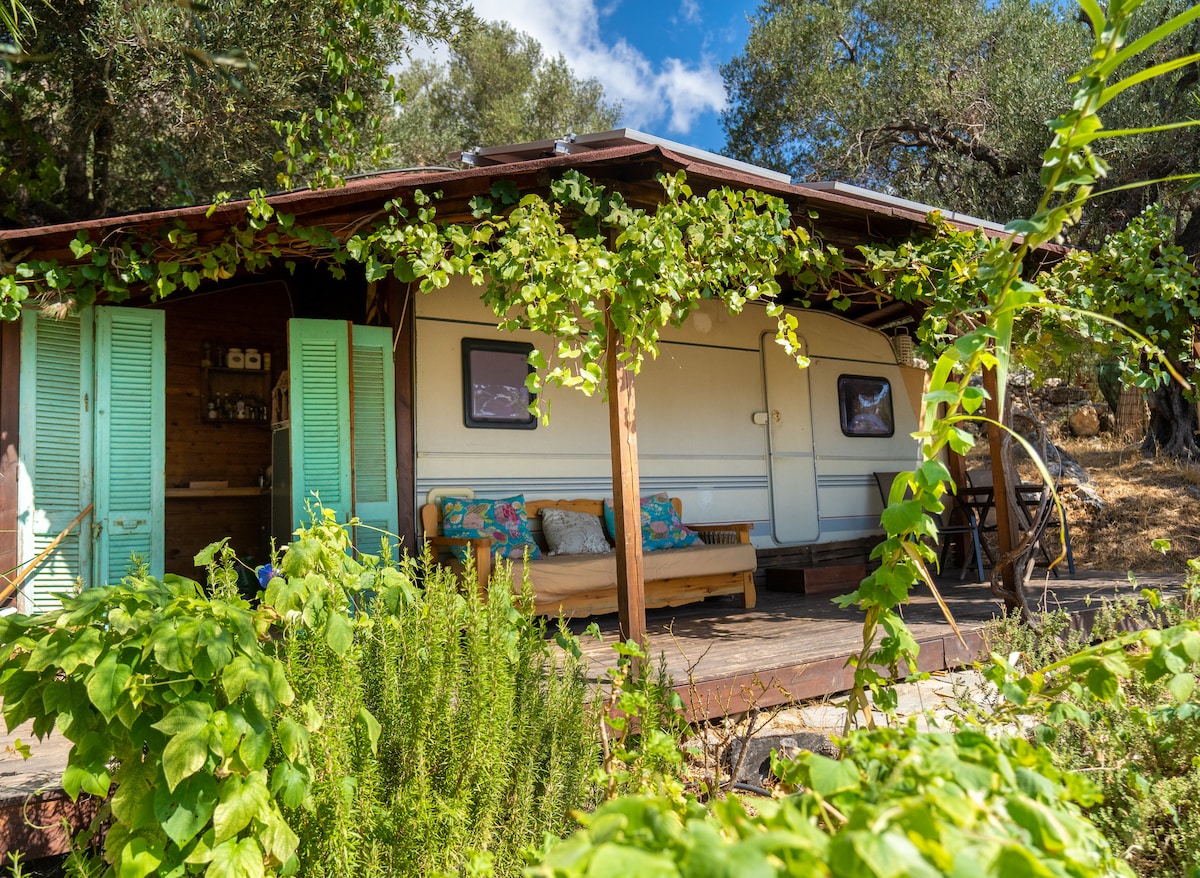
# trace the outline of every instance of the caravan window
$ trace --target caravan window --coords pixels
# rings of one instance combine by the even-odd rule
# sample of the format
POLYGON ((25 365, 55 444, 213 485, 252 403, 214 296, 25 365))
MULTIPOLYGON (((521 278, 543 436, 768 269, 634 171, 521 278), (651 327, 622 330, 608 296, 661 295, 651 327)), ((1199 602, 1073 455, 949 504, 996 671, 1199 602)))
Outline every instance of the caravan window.
POLYGON ((894 432, 893 406, 890 382, 884 378, 843 375, 838 378, 838 390, 841 426, 843 433, 848 436, 869 437, 891 437, 894 432))
POLYGON ((527 358, 533 349, 529 344, 473 339, 462 339, 464 403, 464 423, 468 428, 536 429, 536 419, 529 411, 533 396, 525 384, 526 378, 532 372, 527 358))

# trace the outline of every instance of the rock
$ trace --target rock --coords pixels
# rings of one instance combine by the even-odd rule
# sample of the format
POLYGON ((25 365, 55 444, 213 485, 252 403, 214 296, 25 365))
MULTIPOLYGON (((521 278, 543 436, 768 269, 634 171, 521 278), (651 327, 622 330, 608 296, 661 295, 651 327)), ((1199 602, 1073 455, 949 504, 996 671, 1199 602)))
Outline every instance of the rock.
POLYGON ((1090 399, 1090 391, 1086 388, 1068 385, 1048 386, 1045 391, 1045 397, 1051 404, 1062 405, 1086 402, 1090 399))
POLYGON ((1093 405, 1082 405, 1068 417, 1068 424, 1073 435, 1083 438, 1093 437, 1099 434, 1100 429, 1099 414, 1093 405))
MULTIPOLYGON (((791 757, 802 751, 811 751, 835 758, 840 755, 840 751, 825 734, 808 731, 795 731, 783 733, 758 735, 745 742, 745 753, 735 780, 739 782, 763 786, 771 776, 770 767, 771 752, 775 751, 785 757, 791 757)), ((730 747, 731 766, 737 766, 743 743, 740 739, 733 741, 730 747)))

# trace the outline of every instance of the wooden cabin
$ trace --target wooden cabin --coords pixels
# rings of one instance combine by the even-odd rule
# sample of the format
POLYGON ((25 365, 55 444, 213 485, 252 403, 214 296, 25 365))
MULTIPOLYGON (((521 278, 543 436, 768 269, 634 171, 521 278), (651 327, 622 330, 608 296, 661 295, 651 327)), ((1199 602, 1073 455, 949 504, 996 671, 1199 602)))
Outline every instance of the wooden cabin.
MULTIPOLYGON (((324 505, 400 536, 409 547, 418 539, 416 511, 432 490, 463 486, 486 496, 610 496, 604 405, 557 390, 550 425, 514 430, 471 425, 467 345, 498 354, 491 367, 506 368, 540 338, 502 335, 466 281, 427 297, 393 278, 370 284, 353 266, 336 279, 316 251, 289 270, 283 263, 152 301, 148 291, 123 304, 99 304, 61 320, 27 308, 19 321, 0 326, 0 571, 29 573, 11 600, 24 610, 54 606, 54 591, 118 580, 136 555, 155 573, 197 575, 191 557, 208 543, 226 536, 247 563, 261 563, 305 515, 305 500, 315 491, 324 505)), ((902 469, 916 458, 912 439, 921 377, 899 363, 888 336, 875 328, 911 322, 918 309, 867 295, 841 315, 817 305, 800 313, 800 330, 815 365, 799 374, 774 347, 766 314, 753 307, 737 318, 704 308, 664 342, 662 355, 640 378, 643 488, 681 496, 700 521, 751 521, 761 568, 829 557, 866 557, 881 509, 871 472, 902 469), (857 435, 848 400, 877 420, 857 435)), ((829 243, 842 247, 903 239, 927 231, 925 208, 852 188, 795 186, 773 173, 622 130, 568 146, 562 156, 553 142, 474 155, 475 167, 457 171, 382 173, 331 190, 291 192, 268 199, 276 209, 339 233, 374 217, 388 200, 440 190, 438 216, 452 222, 470 217, 469 200, 504 179, 523 191, 543 192, 554 175, 573 168, 623 192, 632 204, 651 206, 661 192, 654 175, 683 169, 695 191, 717 186, 754 187, 780 196, 829 243)), ((245 220, 245 203, 237 202, 0 233, 0 255, 9 264, 22 258, 73 260, 69 244, 81 231, 94 238, 182 225, 210 241, 245 220)), ((378 547, 378 537, 363 531, 361 548, 378 547)))

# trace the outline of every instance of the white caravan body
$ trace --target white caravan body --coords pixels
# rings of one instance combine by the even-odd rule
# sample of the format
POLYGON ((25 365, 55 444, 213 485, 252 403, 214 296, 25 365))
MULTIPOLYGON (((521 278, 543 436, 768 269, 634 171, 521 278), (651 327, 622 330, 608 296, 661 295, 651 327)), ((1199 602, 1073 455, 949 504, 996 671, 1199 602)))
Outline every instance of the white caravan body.
MULTIPOLYGON (((685 520, 695 523, 753 521, 752 542, 762 548, 845 541, 878 534, 881 503, 873 472, 913 468, 919 451, 911 434, 917 429, 912 370, 900 367, 888 339, 883 333, 830 314, 797 309, 798 331, 812 365, 801 370, 775 340, 776 325, 761 306, 750 303, 740 315, 730 315, 718 303, 706 302, 679 328, 665 331, 657 360, 646 362, 634 385, 641 494, 664 492, 682 499, 685 520), (894 429, 890 436, 846 435, 839 405, 839 379, 884 379, 891 389, 894 429)), ((501 333, 495 317, 479 300, 480 289, 457 279, 445 290, 418 297, 415 303, 415 501, 419 507, 431 493, 469 489, 485 499, 522 494, 529 499, 611 497, 612 479, 607 403, 573 389, 549 388, 543 397, 550 409, 550 422, 531 429, 490 429, 465 426, 462 340, 473 339, 530 343, 544 351, 553 351, 553 342, 531 333, 501 333)))

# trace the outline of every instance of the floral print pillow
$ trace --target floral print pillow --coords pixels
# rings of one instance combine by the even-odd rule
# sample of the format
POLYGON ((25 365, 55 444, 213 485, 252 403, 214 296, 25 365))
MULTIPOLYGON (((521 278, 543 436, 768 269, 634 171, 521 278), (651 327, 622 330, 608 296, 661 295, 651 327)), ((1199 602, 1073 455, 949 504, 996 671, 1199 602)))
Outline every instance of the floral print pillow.
MULTIPOLYGON (((643 551, 649 551, 690 546, 700 542, 700 535, 687 528, 681 521, 666 492, 642 497, 640 501, 641 513, 643 551)), ((616 540, 615 517, 611 499, 604 501, 605 525, 610 537, 616 540)))
MULTIPOLYGON (((512 497, 496 500, 469 499, 448 497, 442 499, 443 535, 447 537, 492 539, 491 552, 492 558, 523 558, 527 553, 530 560, 542 558, 542 554, 529 529, 524 497, 517 495, 512 497)), ((466 563, 467 547, 454 547, 454 552, 461 563, 466 563)))

